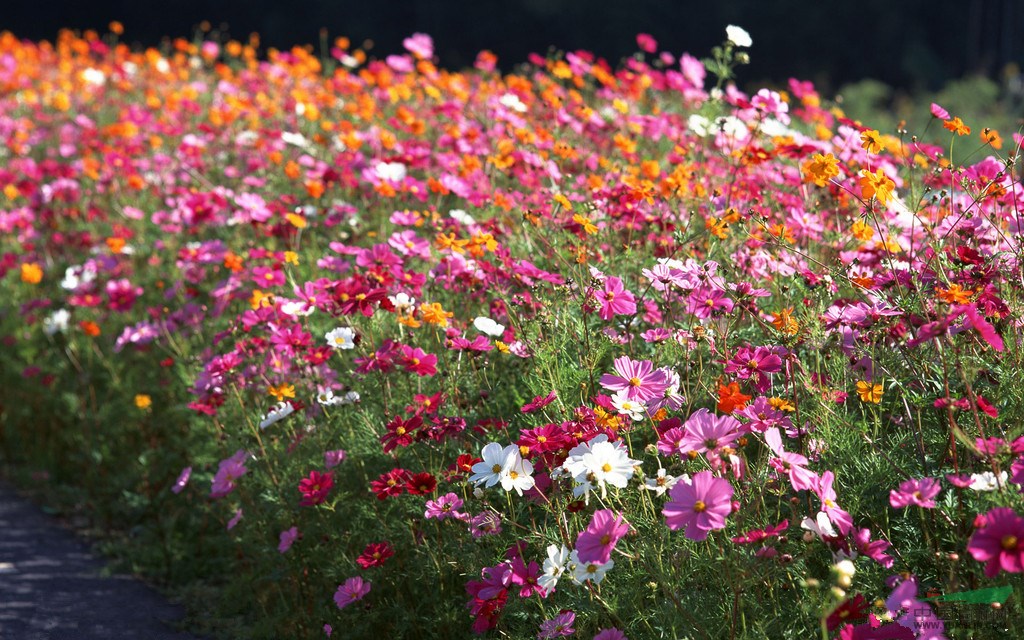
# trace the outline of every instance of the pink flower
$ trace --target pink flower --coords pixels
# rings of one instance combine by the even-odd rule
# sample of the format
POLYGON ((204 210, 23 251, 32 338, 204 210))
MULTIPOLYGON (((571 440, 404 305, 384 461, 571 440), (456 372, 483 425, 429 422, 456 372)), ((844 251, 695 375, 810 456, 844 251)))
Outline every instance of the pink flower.
POLYGON ((738 437, 741 423, 731 416, 715 416, 706 409, 702 408, 693 413, 684 424, 686 433, 680 444, 680 452, 685 454, 690 451, 702 453, 711 458, 713 453, 722 448, 730 446, 738 437))
POLYGON ((826 471, 816 479, 811 489, 818 496, 822 503, 822 510, 843 535, 847 535, 851 530, 853 523, 852 518, 849 513, 839 507, 835 502, 837 497, 833 487, 834 475, 831 471, 826 471))
POLYGON ((424 516, 427 518, 434 518, 441 520, 452 518, 460 520, 465 520, 468 516, 463 512, 458 511, 464 504, 462 500, 454 493, 451 492, 435 500, 429 500, 426 504, 426 510, 424 516))
POLYGON ((394 555, 394 550, 388 542, 370 543, 356 560, 357 564, 364 570, 373 567, 382 566, 386 559, 394 555))
POLYGON ((521 413, 531 413, 540 409, 548 405, 557 398, 557 392, 553 390, 546 396, 535 396, 532 401, 521 407, 521 413))
POLYGON ((325 464, 328 469, 331 469, 337 466, 346 459, 347 455, 344 450, 339 449, 337 450, 329 451, 325 452, 325 464))
POLYGON ((243 510, 240 508, 238 508, 232 518, 228 522, 226 526, 226 530, 232 530, 239 523, 243 516, 243 510))
POLYGON ((576 543, 576 548, 579 560, 585 563, 605 564, 609 561, 612 551, 619 540, 629 532, 630 526, 623 516, 607 509, 596 511, 586 529, 579 534, 576 543))
POLYGON ((934 499, 942 489, 938 480, 933 478, 923 478, 919 480, 910 479, 900 484, 899 489, 890 491, 890 503, 893 508, 904 508, 911 505, 927 508, 935 508, 936 504, 934 499))
POLYGON ((639 48, 646 53, 654 53, 657 48, 657 43, 654 37, 646 33, 641 33, 636 36, 636 41, 639 48))
POLYGON ((229 494, 235 487, 235 480, 246 474, 247 470, 244 464, 245 459, 249 456, 245 450, 238 450, 233 456, 220 462, 218 471, 213 480, 210 497, 213 498, 220 498, 229 494))
POLYGON ((437 356, 432 354, 428 354, 419 348, 413 348, 406 345, 401 345, 402 355, 401 363, 407 371, 414 373, 420 376, 431 376, 437 373, 436 365, 437 361, 437 356))
POLYGON ((983 516, 983 522, 971 537, 967 548, 975 560, 986 563, 985 572, 987 577, 995 577, 1001 569, 1011 573, 1021 573, 1024 569, 1024 519, 1017 515, 1012 508, 999 507, 991 510, 983 516))
POLYGON ((420 33, 414 33, 413 35, 404 39, 403 44, 404 48, 420 59, 428 59, 432 57, 433 53, 433 43, 432 39, 428 34, 420 33))
POLYGON ((614 277, 608 277, 605 281, 603 291, 597 293, 598 302, 601 305, 599 315, 602 320, 609 320, 615 315, 630 315, 635 314, 637 310, 633 294, 625 289, 621 279, 614 277))
POLYGON ((726 525, 726 517, 732 510, 731 500, 734 493, 732 485, 726 480, 714 477, 710 471, 704 470, 693 475, 691 484, 677 483, 669 492, 670 499, 663 508, 667 526, 672 530, 677 530, 685 527, 686 538, 699 541, 706 539, 708 532, 715 529, 723 529, 726 525))
POLYGON ((593 640, 628 640, 627 636, 620 630, 614 627, 612 628, 606 629, 599 631, 597 635, 594 636, 593 640))
POLYGON ((334 596, 334 600, 339 609, 342 609, 353 603, 365 597, 369 592, 372 584, 359 577, 354 577, 346 580, 345 584, 339 585, 338 589, 334 596))
POLYGON ((299 532, 296 526, 291 527, 291 528, 281 532, 279 538, 279 544, 277 550, 282 554, 288 551, 291 547, 295 540, 299 538, 299 532))
POLYGON ((627 399, 643 402, 663 395, 668 386, 665 374, 661 369, 654 369, 653 363, 647 360, 635 361, 627 356, 623 356, 615 359, 614 364, 614 370, 619 375, 603 374, 600 380, 601 386, 611 391, 625 391, 627 399))
POLYGON ((931 103, 930 107, 930 111, 933 117, 944 120, 948 120, 950 115, 948 111, 936 103, 931 103))
POLYGON ((333 485, 333 472, 322 473, 314 470, 310 472, 309 477, 304 479, 299 482, 298 488, 302 495, 300 506, 315 506, 324 502, 333 485))
POLYGON ((724 370, 725 374, 733 374, 741 380, 754 379, 757 391, 764 393, 769 387, 769 381, 768 374, 777 372, 781 370, 782 360, 773 350, 763 346, 753 347, 745 346, 738 349, 733 358, 727 362, 724 370))

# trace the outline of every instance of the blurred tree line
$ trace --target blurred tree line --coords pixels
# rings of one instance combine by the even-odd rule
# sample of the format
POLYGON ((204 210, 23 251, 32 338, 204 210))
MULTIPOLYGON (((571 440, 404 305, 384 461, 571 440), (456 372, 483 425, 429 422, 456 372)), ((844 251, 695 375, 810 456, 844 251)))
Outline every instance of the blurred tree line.
POLYGON ((748 82, 782 82, 790 76, 813 80, 826 91, 865 77, 912 89, 938 89, 948 79, 975 73, 995 77, 1024 57, 1024 0, 961 0, 955 3, 930 0, 859 0, 853 3, 798 0, 731 0, 727 2, 672 0, 379 0, 375 2, 343 0, 174 0, 170 2, 139 2, 135 0, 51 0, 43 4, 9 3, 0 14, 0 28, 25 38, 52 39, 61 27, 103 30, 112 19, 126 25, 125 40, 143 45, 158 45, 163 37, 192 36, 201 20, 238 39, 257 31, 265 45, 282 48, 300 44, 319 44, 323 28, 330 38, 346 35, 357 45, 369 39, 376 44, 372 52, 380 56, 400 50, 403 37, 420 30, 433 36, 441 63, 454 69, 471 64, 477 52, 486 48, 496 53, 503 68, 509 69, 532 52, 545 53, 552 45, 564 50, 587 49, 613 62, 636 51, 634 36, 641 31, 655 36, 663 50, 703 55, 724 37, 724 26, 736 23, 754 36, 753 61, 744 74, 748 82))

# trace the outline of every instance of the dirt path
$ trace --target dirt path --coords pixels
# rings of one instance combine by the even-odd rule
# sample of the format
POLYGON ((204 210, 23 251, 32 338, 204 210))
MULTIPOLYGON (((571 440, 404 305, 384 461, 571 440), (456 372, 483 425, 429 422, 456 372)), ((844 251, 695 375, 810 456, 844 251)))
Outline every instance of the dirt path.
POLYGON ((195 640, 194 636, 174 630, 173 623, 183 615, 180 608, 170 604, 155 591, 130 576, 100 577, 104 562, 89 552, 87 545, 59 525, 35 506, 16 495, 9 486, 0 483, 0 640, 195 640))

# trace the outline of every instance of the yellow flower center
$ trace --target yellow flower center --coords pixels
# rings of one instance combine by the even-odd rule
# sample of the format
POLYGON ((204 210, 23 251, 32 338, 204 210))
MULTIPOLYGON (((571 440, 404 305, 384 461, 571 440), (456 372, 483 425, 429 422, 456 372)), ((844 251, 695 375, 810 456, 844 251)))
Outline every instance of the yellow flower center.
POLYGON ((603 472, 607 473, 611 471, 612 469, 612 465, 611 467, 610 463, 606 463, 601 466, 603 472))
POLYGON ((693 510, 697 513, 701 513, 706 511, 707 507, 704 501, 697 500, 693 506, 693 510))
POLYGON ((1018 543, 1019 541, 1017 537, 1013 535, 1007 535, 1002 538, 1001 542, 1001 546, 1004 550, 1008 551, 1012 551, 1017 549, 1018 543))
POLYGON ((629 385, 633 387, 638 387, 642 384, 641 383, 640 379, 636 377, 631 377, 629 380, 629 385))
POLYGON ((497 464, 496 464, 492 466, 492 472, 495 473, 499 473, 502 469, 501 465, 497 464))

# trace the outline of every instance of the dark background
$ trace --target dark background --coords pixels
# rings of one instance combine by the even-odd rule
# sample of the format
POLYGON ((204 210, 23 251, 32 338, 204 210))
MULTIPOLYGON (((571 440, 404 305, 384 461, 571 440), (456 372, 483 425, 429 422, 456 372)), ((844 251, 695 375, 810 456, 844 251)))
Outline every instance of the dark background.
POLYGON ((10 1, 0 13, 0 28, 24 38, 52 40, 61 27, 105 31, 110 20, 121 20, 126 29, 123 39, 133 44, 158 45, 164 37, 192 37, 203 19, 239 40, 257 31, 264 45, 287 49, 296 44, 319 45, 321 27, 331 36, 348 36, 356 47, 369 38, 376 43, 370 54, 379 57, 401 51, 401 39, 419 30, 432 35, 441 64, 452 69, 472 64, 477 52, 486 48, 499 55, 499 65, 508 71, 532 52, 546 53, 551 46, 564 50, 586 49, 613 62, 636 51, 635 34, 646 31, 658 39, 660 50, 704 56, 723 39, 726 24, 738 24, 753 35, 752 64, 741 72, 742 83, 783 83, 789 76, 813 80, 826 90, 866 77, 909 89, 938 88, 945 80, 976 72, 998 78, 1010 63, 1020 64, 1024 55, 1024 0, 734 0, 727 2, 679 0, 312 0, 293 2, 274 0, 170 0, 164 3, 141 0, 47 0, 36 3, 10 1))

